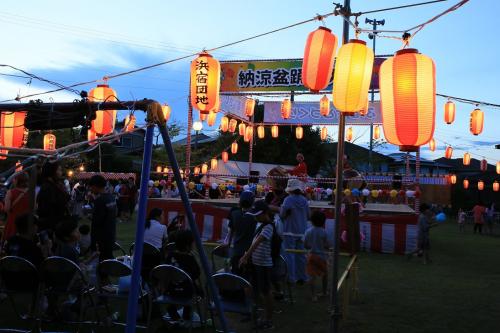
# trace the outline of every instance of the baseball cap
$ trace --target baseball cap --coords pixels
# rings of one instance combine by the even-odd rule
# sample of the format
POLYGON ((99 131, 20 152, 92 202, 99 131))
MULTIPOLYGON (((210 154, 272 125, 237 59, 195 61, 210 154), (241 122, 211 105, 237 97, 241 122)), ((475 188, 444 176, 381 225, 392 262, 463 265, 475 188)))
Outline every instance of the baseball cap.
POLYGON ((265 213, 268 212, 269 208, 268 204, 264 201, 266 200, 259 200, 255 202, 253 208, 247 213, 254 216, 257 216, 265 213))
POLYGON ((253 192, 249 191, 245 191, 241 192, 239 200, 240 203, 245 202, 249 205, 247 206, 250 207, 254 202, 254 196, 253 192))

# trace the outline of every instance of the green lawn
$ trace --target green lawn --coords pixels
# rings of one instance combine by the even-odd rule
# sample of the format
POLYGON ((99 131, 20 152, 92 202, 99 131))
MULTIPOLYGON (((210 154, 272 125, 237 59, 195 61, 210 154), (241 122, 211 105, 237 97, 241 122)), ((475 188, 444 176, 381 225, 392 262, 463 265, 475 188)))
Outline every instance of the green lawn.
MULTIPOLYGON (((342 322, 342 332, 356 333, 395 332, 437 332, 441 333, 450 332, 500 332, 500 237, 473 235, 469 227, 466 233, 459 233, 455 224, 450 223, 431 230, 431 264, 423 265, 419 257, 409 261, 403 256, 361 253, 359 263, 359 299, 350 305, 348 318, 342 322)), ((293 288, 297 304, 277 303, 276 307, 283 312, 275 315, 275 332, 327 332, 329 320, 327 312, 328 300, 324 299, 317 303, 311 303, 307 286, 293 288)), ((123 244, 131 244, 135 230, 134 223, 119 223, 118 239, 123 244)), ((10 306, 4 303, 0 307, 0 327, 20 324, 13 321, 10 306)), ((240 317, 229 316, 230 327, 238 332, 251 332, 250 326, 239 322, 240 317)), ((101 329, 95 330, 101 332, 119 332, 123 329, 101 329)), ((348 259, 342 258, 341 267, 346 265, 348 259)))

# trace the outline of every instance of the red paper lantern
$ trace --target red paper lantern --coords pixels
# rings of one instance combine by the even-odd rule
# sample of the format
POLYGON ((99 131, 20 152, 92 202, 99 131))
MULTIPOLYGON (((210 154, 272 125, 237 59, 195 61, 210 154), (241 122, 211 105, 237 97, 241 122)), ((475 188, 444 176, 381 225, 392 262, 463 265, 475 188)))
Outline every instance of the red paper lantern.
POLYGON ((449 147, 446 147, 445 154, 445 158, 447 159, 451 159, 452 157, 453 152, 453 148, 451 146, 447 146, 449 147))
POLYGON ((300 139, 299 140, 303 138, 303 128, 301 126, 297 126, 295 131, 296 137, 296 139, 300 139))
POLYGON ((246 98, 245 103, 245 113, 247 117, 252 117, 254 113, 254 110, 256 102, 254 99, 250 98, 246 98))
POLYGON ((279 135, 279 127, 277 125, 273 125, 271 128, 271 133, 273 138, 277 138, 279 135))
POLYGON ((93 129, 91 127, 87 132, 87 140, 89 141, 89 145, 95 145, 99 142, 93 140, 97 139, 97 135, 93 129))
POLYGON ((466 166, 470 165, 471 156, 470 155, 468 152, 466 152, 463 157, 463 165, 466 166))
POLYGON ((233 119, 232 118, 229 122, 229 126, 228 129, 230 133, 234 133, 236 129, 237 125, 237 120, 233 119))
POLYGON ((50 133, 46 134, 45 133, 43 140, 43 144, 44 150, 55 150, 56 148, 56 137, 54 134, 50 133))
POLYGON ((434 138, 432 138, 429 142, 429 148, 431 151, 435 151, 436 147, 436 143, 434 138))
POLYGON ((479 180, 477 186, 478 186, 478 190, 481 191, 484 189, 484 182, 481 180, 479 180))
POLYGON ((228 117, 224 116, 221 119, 220 127, 222 132, 227 132, 229 128, 229 121, 228 117))
POLYGON ((195 167, 193 171, 194 176, 198 176, 200 172, 200 167, 195 167))
POLYGON ((417 147, 428 143, 433 137, 435 122, 435 99, 436 87, 434 62, 428 57, 418 53, 417 49, 403 49, 395 53, 394 57, 388 59, 382 63, 379 76, 382 118, 385 139, 390 143, 400 146, 400 151, 415 151, 417 147))
POLYGON ((450 175, 450 180, 451 184, 456 184, 457 178, 458 177, 454 174, 450 175))
POLYGON ((246 131, 246 127, 245 123, 241 122, 243 123, 241 123, 238 125, 239 133, 240 136, 244 136, 246 131))
POLYGON ((482 159, 480 163, 480 170, 483 172, 487 171, 488 164, 486 159, 482 159))
POLYGON ((335 35, 331 33, 331 30, 325 27, 320 27, 308 35, 304 52, 302 67, 302 81, 303 85, 312 91, 317 92, 327 87, 330 82, 332 73, 335 54, 337 46, 337 39, 335 35))
POLYGON ((202 163, 201 172, 204 176, 208 171, 208 166, 205 162, 203 165, 202 163))
POLYGON ((216 158, 212 158, 211 161, 211 170, 216 170, 218 165, 218 162, 216 158))
POLYGON ((283 119, 289 119, 291 114, 291 101, 288 99, 284 99, 281 104, 281 114, 283 119))
POLYGON ((253 126, 247 126, 245 131, 244 140, 246 142, 250 142, 252 140, 253 136, 253 126))
MULTIPOLYGON (((99 111, 99 109, 96 113, 96 118, 92 122, 92 128, 94 132, 98 135, 106 135, 112 133, 114 130, 116 118, 117 110, 105 110, 99 111)), ((116 92, 106 84, 102 84, 91 90, 88 94, 88 98, 90 102, 117 102, 117 97, 116 92)))
POLYGON ((3 146, 15 148, 21 148, 24 144, 27 137, 27 132, 24 125, 26 114, 26 112, 0 112, 0 141, 3 146))
POLYGON ((326 140, 328 135, 328 131, 326 127, 324 127, 326 126, 322 127, 320 136, 322 141, 325 141, 326 140))
POLYGON ((233 154, 237 154, 238 150, 238 144, 237 142, 233 142, 231 145, 231 153, 233 154))
POLYGON ((456 109, 455 105, 456 104, 451 101, 447 101, 444 106, 444 121, 448 124, 454 123, 453 122, 455 118, 456 109))
POLYGON ((191 102, 192 106, 200 111, 200 113, 207 113, 217 107, 219 102, 220 80, 220 64, 217 60, 207 53, 201 53, 196 59, 191 62, 191 69, 190 90, 191 102))
POLYGON ((162 112, 165 120, 167 123, 169 119, 171 114, 171 109, 169 105, 165 103, 165 104, 162 105, 162 112))
POLYGON ((125 129, 124 127, 125 132, 129 132, 134 130, 136 122, 136 117, 133 115, 127 115, 124 121, 124 123, 125 129))
POLYGON ((464 179, 463 181, 463 185, 464 189, 468 189, 469 185, 469 183, 468 179, 464 179))
POLYGON ((323 116, 328 116, 330 112, 330 101, 326 95, 324 95, 320 100, 320 114, 323 116))
POLYGON ((500 188, 500 185, 498 181, 494 181, 492 185, 493 191, 498 192, 500 188))
POLYGON ((483 131, 484 117, 484 113, 479 109, 477 108, 471 112, 470 119, 470 130, 473 135, 478 135, 483 131))
POLYGON ((229 158, 228 152, 224 151, 223 153, 222 151, 221 157, 224 163, 227 163, 228 162, 228 158, 229 158))

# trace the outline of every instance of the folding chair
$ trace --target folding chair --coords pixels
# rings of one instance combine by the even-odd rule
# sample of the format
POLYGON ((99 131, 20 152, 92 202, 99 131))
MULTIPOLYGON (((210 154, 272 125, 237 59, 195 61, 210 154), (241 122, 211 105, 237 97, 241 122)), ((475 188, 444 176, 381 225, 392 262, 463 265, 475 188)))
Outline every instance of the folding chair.
MULTIPOLYGON (((38 304, 39 275, 37 270, 34 265, 27 260, 23 258, 15 256, 8 256, 0 259, 0 293, 6 294, 17 316, 24 321, 31 321, 31 327, 26 332, 36 329, 38 322, 37 316, 38 304), (20 297, 31 297, 31 302, 28 302, 28 308, 22 314, 18 308, 19 302, 16 303, 15 299, 20 297)), ((6 328, 1 328, 0 332, 11 331, 14 329, 6 328)))
MULTIPOLYGON (((225 260, 230 258, 230 249, 229 245, 225 244, 221 244, 213 249, 211 253, 211 257, 212 267, 213 272, 219 272, 216 268, 215 257, 221 258, 225 260)), ((222 270, 225 272, 228 272, 228 268, 226 264, 222 270)))
MULTIPOLYGON (((97 295, 100 301, 103 301, 106 311, 106 318, 109 320, 103 324, 126 325, 126 322, 121 322, 113 318, 109 303, 113 300, 125 303, 129 297, 129 283, 127 286, 127 278, 131 276, 132 270, 130 266, 122 262, 115 259, 103 260, 98 264, 97 269, 98 282, 97 285, 97 295), (126 286, 123 286, 120 282, 121 281, 126 286)), ((141 287, 139 297, 139 301, 142 305, 142 313, 145 319, 148 310, 149 302, 148 293, 143 291, 141 287)), ((140 328, 147 328, 144 326, 137 326, 140 328)))
MULTIPOLYGON (((246 315, 250 315, 253 319, 255 326, 255 330, 258 331, 257 322, 256 306, 252 297, 253 293, 253 288, 249 282, 239 276, 229 273, 218 273, 213 275, 213 279, 218 291, 223 311, 229 313, 236 313, 246 315)), ((214 303, 210 300, 208 307, 215 327, 214 315, 215 307, 214 303)))
POLYGON ((271 274, 271 280, 273 284, 277 283, 286 284, 288 293, 289 302, 292 304, 294 303, 291 285, 288 278, 288 267, 284 258, 281 254, 279 257, 275 258, 275 262, 274 262, 271 274))
POLYGON ((78 265, 71 261, 62 257, 55 256, 45 259, 42 263, 40 269, 41 291, 40 296, 46 295, 49 300, 49 308, 51 305, 56 312, 59 312, 59 297, 66 297, 70 295, 77 295, 76 300, 65 302, 68 306, 74 306, 78 308, 78 320, 62 320, 62 322, 72 324, 78 324, 78 330, 79 332, 83 324, 95 324, 95 321, 84 321, 87 308, 85 305, 85 300, 89 303, 91 308, 95 311, 96 319, 98 319, 98 315, 92 295, 95 291, 95 288, 91 286, 78 265))
MULTIPOLYGON (((148 318, 148 327, 151 327, 152 311, 152 307, 162 305, 189 306, 192 308, 196 307, 199 315, 201 316, 200 301, 200 297, 197 295, 195 286, 192 280, 188 274, 180 268, 170 265, 163 264, 156 267, 152 270, 151 274, 152 302, 148 318)), ((192 329, 193 323, 191 318, 190 332, 192 329)))
MULTIPOLYGON (((161 264, 161 255, 160 250, 148 242, 144 242, 141 269, 141 275, 143 283, 143 286, 145 286, 145 283, 149 283, 150 274, 153 268, 161 264)), ((135 243, 132 243, 130 249, 130 255, 132 256, 134 252, 135 243)))

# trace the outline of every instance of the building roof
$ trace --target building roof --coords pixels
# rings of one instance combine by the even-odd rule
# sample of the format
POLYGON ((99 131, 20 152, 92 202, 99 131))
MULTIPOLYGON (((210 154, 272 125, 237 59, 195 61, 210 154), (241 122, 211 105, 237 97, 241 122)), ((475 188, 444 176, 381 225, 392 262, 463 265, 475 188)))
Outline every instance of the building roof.
MULTIPOLYGON (((445 157, 441 157, 441 158, 434 160, 446 165, 451 169, 456 172, 465 173, 473 173, 480 172, 480 165, 481 161, 477 159, 471 158, 470 165, 467 166, 463 165, 463 158, 447 159, 445 157)), ((488 164, 487 168, 487 172, 495 173, 496 166, 488 164)))
MULTIPOLYGON (((218 138, 209 136, 203 133, 199 133, 198 136, 197 143, 200 144, 208 143, 213 142, 218 140, 218 138)), ((187 145, 187 137, 181 139, 174 142, 173 141, 173 145, 178 145, 183 146, 187 145)), ((197 135, 192 135, 191 138, 191 145, 192 147, 195 143, 196 139, 195 136, 197 135)))
MULTIPOLYGON (((346 141, 345 143, 344 152, 351 158, 352 158, 359 155, 368 156, 369 152, 369 149, 346 141)), ((393 158, 389 156, 379 153, 375 151, 372 151, 372 157, 373 159, 377 159, 384 160, 388 162, 392 162, 393 158)), ((333 142, 328 144, 336 151, 337 147, 337 142, 333 142)))

